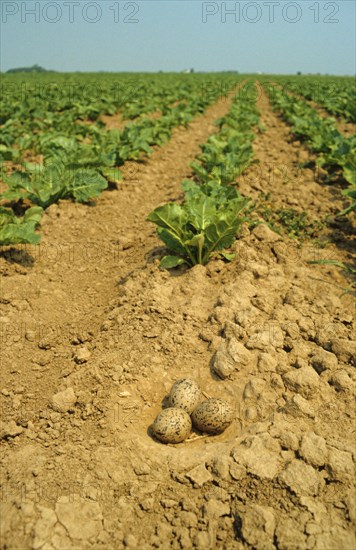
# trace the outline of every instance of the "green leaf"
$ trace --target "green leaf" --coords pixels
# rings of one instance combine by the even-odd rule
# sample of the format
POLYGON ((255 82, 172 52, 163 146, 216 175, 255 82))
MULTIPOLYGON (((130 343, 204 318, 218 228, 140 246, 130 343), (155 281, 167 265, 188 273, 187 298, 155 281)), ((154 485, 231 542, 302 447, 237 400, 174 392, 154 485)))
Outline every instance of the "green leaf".
POLYGON ((38 206, 34 206, 36 207, 32 207, 25 211, 24 218, 23 218, 25 222, 32 222, 36 224, 38 224, 40 221, 42 217, 43 213, 43 208, 42 208, 38 206))
POLYGON ((345 264, 342 263, 342 262, 335 260, 311 260, 313 261, 309 261, 306 263, 313 265, 333 265, 338 267, 345 268, 345 264))
POLYGON ((356 185, 356 166, 354 165, 344 165, 343 170, 343 176, 345 180, 349 183, 353 185, 356 185))
POLYGON ((152 222, 159 226, 159 227, 168 228, 181 234, 181 229, 186 220, 186 215, 182 207, 175 203, 168 203, 164 205, 157 208, 152 212, 148 215, 147 220, 152 222))
POLYGON ((110 182, 117 184, 123 179, 122 173, 119 169, 112 167, 102 168, 101 171, 102 175, 110 182))
POLYGON ((25 244, 38 244, 42 237, 34 232, 34 224, 31 222, 27 223, 17 224, 10 224, 0 227, 0 245, 25 244))
POLYGON ((187 255, 187 249, 184 245, 182 238, 173 230, 164 228, 158 228, 157 231, 159 237, 169 249, 178 254, 187 255))
POLYGON ((175 256, 171 255, 167 255, 162 258, 160 263, 160 267, 164 269, 169 269, 174 268, 180 265, 186 264, 188 262, 182 258, 175 256))
POLYGON ((37 164, 39 170, 35 170, 31 175, 31 179, 27 186, 28 198, 34 203, 45 208, 51 204, 66 196, 66 187, 63 175, 63 166, 60 164, 54 164, 54 163, 44 167, 44 168, 37 164))
POLYGON ((216 208, 215 203, 213 199, 204 195, 199 196, 201 197, 193 197, 192 199, 188 199, 186 203, 186 207, 188 211, 189 219, 189 224, 193 226, 197 231, 204 231, 211 222, 216 213, 216 208))
POLYGON ((41 239, 40 235, 35 233, 35 229, 41 218, 43 212, 41 208, 35 207, 28 210, 22 218, 17 218, 12 210, 0 206, 0 245, 25 244, 37 244, 41 239))
POLYGON ((219 250, 230 247, 236 238, 236 234, 238 229, 241 224, 240 220, 236 220, 235 222, 230 221, 226 219, 221 219, 215 224, 210 225, 206 230, 206 236, 208 244, 208 251, 209 253, 215 250, 219 250))
POLYGON ((203 264, 203 253, 205 241, 205 237, 204 232, 202 232, 192 237, 194 238, 187 240, 189 241, 185 241, 185 245, 192 246, 196 248, 197 250, 196 259, 197 257, 197 263, 201 264, 202 262, 203 264))
POLYGON ((89 170, 79 170, 74 173, 74 175, 68 187, 71 195, 79 202, 86 202, 95 197, 100 195, 102 191, 108 187, 108 183, 106 179, 97 172, 89 170))
POLYGON ((236 259, 237 255, 236 253, 228 253, 222 252, 220 253, 223 258, 229 262, 230 262, 236 259))

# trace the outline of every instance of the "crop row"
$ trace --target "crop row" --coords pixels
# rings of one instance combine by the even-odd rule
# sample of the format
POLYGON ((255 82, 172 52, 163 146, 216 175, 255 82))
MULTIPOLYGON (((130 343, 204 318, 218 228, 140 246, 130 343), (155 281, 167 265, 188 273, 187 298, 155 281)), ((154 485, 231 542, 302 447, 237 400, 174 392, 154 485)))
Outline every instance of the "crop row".
POLYGON ((180 105, 184 111, 193 99, 200 102, 202 107, 235 86, 238 78, 228 75, 219 79, 214 75, 194 75, 187 80, 187 75, 165 75, 164 80, 158 75, 152 76, 142 75, 130 80, 122 75, 103 76, 90 81, 90 75, 84 75, 75 79, 61 75, 37 77, 38 81, 33 82, 28 75, 24 81, 14 76, 4 75, 2 81, 0 107, 0 159, 18 161, 21 157, 21 152, 28 150, 41 153, 44 137, 50 139, 59 135, 73 138, 77 140, 88 139, 106 127, 100 116, 120 113, 123 119, 128 118, 133 119, 151 112, 165 113, 173 106, 180 105))
POLYGON ((309 148, 317 155, 317 165, 326 169, 330 176, 341 173, 343 178, 349 183, 349 187, 343 192, 351 201, 351 205, 342 212, 346 214, 356 208, 356 136, 346 137, 337 130, 334 119, 323 118, 305 101, 290 94, 286 94, 280 89, 274 89, 270 96, 273 107, 279 112, 291 127, 294 134, 304 140, 309 148))
POLYGON ((321 106, 332 115, 343 118, 347 121, 352 122, 356 122, 356 92, 355 83, 352 78, 342 77, 336 77, 298 76, 296 77, 276 77, 275 82, 281 85, 285 93, 294 93, 321 106))
MULTIPOLYGON (((232 245, 244 220, 242 213, 250 207, 250 199, 242 196, 232 184, 236 179, 253 161, 252 142, 254 138, 253 128, 259 123, 259 114, 254 103, 249 99, 241 99, 241 94, 236 94, 228 115, 216 121, 220 130, 217 134, 210 136, 205 144, 201 145, 202 152, 191 165, 193 172, 193 179, 182 181, 182 186, 185 193, 183 203, 179 204, 172 202, 159 207, 149 214, 148 220, 156 224, 158 236, 168 248, 169 254, 163 257, 160 265, 164 268, 172 268, 184 264, 190 266, 207 263, 213 253, 222 251, 232 245)), ((226 260, 232 260, 235 254, 221 253, 226 260)))
MULTIPOLYGON (((71 198, 79 202, 86 202, 100 194, 108 185, 108 181, 117 181, 122 177, 118 168, 128 160, 140 160, 153 152, 152 146, 161 146, 170 139, 173 128, 182 125, 186 126, 198 114, 202 113, 208 105, 217 99, 221 92, 220 87, 216 87, 207 94, 197 93, 190 98, 189 102, 183 102, 166 110, 166 114, 157 119, 143 118, 128 124, 121 130, 111 130, 95 125, 82 125, 83 134, 72 133, 78 129, 76 124, 66 124, 64 129, 51 132, 39 132, 32 143, 35 152, 44 156, 44 164, 23 162, 22 169, 2 177, 8 188, 0 196, 1 200, 31 203, 36 206, 35 216, 16 218, 13 211, 4 207, 0 208, 0 244, 33 243, 38 242, 38 235, 34 232, 40 217, 40 208, 46 208, 61 199, 71 198)), ((26 149, 30 145, 25 136, 17 140, 17 145, 26 149)), ((226 82, 225 94, 229 90, 227 83, 231 86, 232 82, 230 77, 226 82)), ((2 135, 3 140, 8 128, 5 123, 2 135)))

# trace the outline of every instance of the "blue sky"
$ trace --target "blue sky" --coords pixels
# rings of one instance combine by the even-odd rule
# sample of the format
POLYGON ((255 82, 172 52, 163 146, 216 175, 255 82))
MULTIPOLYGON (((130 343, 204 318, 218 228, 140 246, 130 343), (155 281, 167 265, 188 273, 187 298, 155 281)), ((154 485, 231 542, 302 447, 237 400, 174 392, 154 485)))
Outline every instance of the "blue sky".
POLYGON ((95 2, 85 0, 69 1, 1 1, 1 70, 6 72, 10 68, 38 64, 46 68, 61 71, 179 71, 190 68, 203 71, 237 70, 241 72, 260 72, 292 74, 300 70, 304 73, 355 74, 355 4, 354 0, 320 1, 301 0, 297 1, 279 0, 204 2, 197 0, 147 0, 127 1, 99 0, 95 2))

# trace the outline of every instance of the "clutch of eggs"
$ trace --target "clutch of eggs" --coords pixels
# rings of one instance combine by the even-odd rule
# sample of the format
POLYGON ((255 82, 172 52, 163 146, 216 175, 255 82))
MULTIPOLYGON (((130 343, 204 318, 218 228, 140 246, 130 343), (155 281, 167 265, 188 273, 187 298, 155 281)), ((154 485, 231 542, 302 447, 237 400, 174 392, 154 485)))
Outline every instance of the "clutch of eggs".
POLYGON ((191 433, 192 425, 201 432, 209 434, 217 434, 221 433, 232 423, 234 416, 234 410, 232 406, 224 400, 219 398, 210 398, 203 401, 203 395, 197 383, 191 379, 187 378, 179 380, 173 384, 169 397, 169 407, 163 410, 157 417, 152 426, 152 432, 157 439, 164 443, 179 443, 185 440, 191 433))

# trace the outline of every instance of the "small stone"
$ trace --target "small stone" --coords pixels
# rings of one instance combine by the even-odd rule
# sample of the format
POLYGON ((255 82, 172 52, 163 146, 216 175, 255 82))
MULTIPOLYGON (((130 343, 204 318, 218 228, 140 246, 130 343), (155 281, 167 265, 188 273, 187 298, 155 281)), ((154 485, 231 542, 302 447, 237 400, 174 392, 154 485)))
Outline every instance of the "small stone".
POLYGON ((160 504, 165 508, 169 508, 176 507, 177 505, 177 501, 172 499, 161 499, 160 504))
POLYGON ((305 399, 301 395, 297 394, 287 401, 284 407, 284 411, 294 417, 305 416, 311 418, 315 418, 316 414, 315 408, 305 399))
POLYGON ((230 474, 233 479, 238 480, 239 480, 246 476, 246 469, 245 467, 241 465, 236 463, 232 463, 230 466, 230 474))
POLYGON ((259 372, 263 373, 266 372, 274 372, 276 371, 277 363, 277 359, 270 354, 265 352, 261 352, 258 357, 257 367, 258 367, 259 372))
POLYGON ((125 546, 134 550, 134 549, 136 550, 138 547, 138 542, 136 537, 132 534, 127 534, 124 538, 123 542, 125 546))
POLYGON ((200 464, 185 474, 186 477, 196 485, 199 487, 203 486, 206 483, 213 480, 213 478, 209 471, 206 468, 204 464, 200 464))
POLYGON ((260 396, 260 395, 264 393, 266 389, 266 383, 263 379, 257 378, 253 378, 253 379, 249 381, 246 385, 244 389, 243 396, 244 399, 250 399, 257 400, 260 396))
POLYGON ((206 531, 199 531, 194 538, 194 544, 198 549, 199 550, 206 550, 209 548, 211 548, 210 539, 209 533, 206 531))
POLYGON ((25 339, 31 342, 35 341, 36 335, 36 331, 34 330, 27 329, 25 333, 25 339))
POLYGON ((123 392, 119 392, 118 396, 121 398, 125 398, 131 396, 131 393, 128 391, 121 391, 123 392))
POLYGON ((301 368, 292 370, 284 374, 283 377, 284 382, 289 389, 304 396, 305 398, 309 398, 313 396, 318 388, 319 384, 319 376, 311 366, 306 366, 301 368))
POLYGON ((287 485, 296 495, 301 496, 307 495, 308 496, 316 496, 319 492, 321 481, 319 475, 312 466, 305 464, 302 460, 294 459, 289 463, 284 471, 279 475, 279 479, 287 485))
POLYGON ((331 348, 340 361, 342 361, 346 363, 355 364, 356 352, 356 341, 343 339, 335 339, 331 341, 331 348))
POLYGON ((247 507, 246 511, 241 515, 241 521, 242 525, 241 530, 243 537, 247 543, 257 550, 272 550, 276 548, 273 542, 275 530, 275 519, 272 507, 261 506, 256 504, 247 507))
POLYGON ((324 466, 327 458, 327 448, 325 439, 311 431, 303 435, 299 449, 299 453, 304 460, 309 464, 313 466, 318 467, 324 466))
POLYGON ((140 502, 140 506, 142 510, 147 511, 151 511, 154 507, 155 503, 155 499, 152 497, 144 499, 140 502))
POLYGON ((322 532, 322 529, 320 525, 312 521, 308 523, 305 528, 305 532, 309 535, 314 535, 322 532))
POLYGON ((134 465, 134 472, 139 476, 144 475, 148 475, 151 471, 151 469, 149 465, 145 462, 141 462, 134 465))
POLYGON ((21 426, 18 426, 14 420, 10 420, 9 422, 4 422, 0 421, 0 439, 7 439, 11 437, 15 437, 21 434, 24 430, 21 426))
POLYGON ((327 467, 326 468, 330 476, 333 480, 345 482, 349 482, 353 480, 354 476, 354 466, 351 453, 340 450, 333 447, 329 449, 329 455, 326 463, 327 467))
POLYGON ((354 391, 354 383, 347 373, 347 372, 343 370, 339 370, 332 375, 330 379, 330 384, 338 391, 348 392, 349 391, 354 391))
POLYGON ((180 519, 180 521, 182 526, 190 528, 192 527, 196 527, 198 522, 198 520, 197 516, 194 512, 188 511, 183 511, 179 513, 180 519))
POLYGON ((69 387, 62 391, 55 394, 52 398, 51 406, 55 411, 62 412, 66 412, 72 409, 76 402, 76 396, 72 387, 69 387))
POLYGON ((269 228, 267 224, 261 223, 256 226, 252 232, 260 241, 264 241, 268 243, 276 242, 277 240, 281 240, 281 236, 276 233, 269 228))
POLYGON ((300 331, 298 326, 296 322, 287 322, 283 327, 285 331, 287 336, 291 338, 293 340, 299 340, 300 336, 300 331))
POLYGON ((326 370, 334 371, 338 365, 338 361, 336 355, 330 352, 320 349, 316 354, 312 356, 310 362, 311 364, 318 374, 320 374, 326 370))
POLYGON ((279 436, 280 443, 282 448, 294 451, 297 451, 299 447, 299 442, 298 438, 293 432, 289 432, 285 431, 280 433, 279 436))
POLYGON ((279 522, 276 528, 276 538, 278 542, 278 548, 289 549, 302 549, 307 548, 305 535, 302 530, 300 524, 295 520, 291 518, 283 518, 283 521, 279 522))
POLYGON ((224 379, 241 370, 241 368, 247 365, 251 362, 251 354, 245 347, 245 346, 232 337, 228 342, 223 342, 219 347, 215 355, 213 365, 213 369, 220 378, 224 379))
POLYGON ((216 457, 213 459, 211 469, 212 467, 212 472, 220 478, 225 480, 229 479, 230 476, 229 471, 230 464, 232 463, 232 459, 227 456, 223 455, 220 457, 216 457))
POLYGON ((279 349, 283 347, 284 343, 284 334, 281 328, 274 323, 271 324, 271 325, 255 333, 251 336, 246 344, 247 349, 251 349, 267 350, 271 348, 279 349))
POLYGON ((81 364, 86 363, 89 359, 91 355, 91 352, 85 346, 77 349, 74 355, 74 359, 76 363, 81 364))
POLYGON ((272 479, 277 475, 280 465, 279 455, 275 452, 269 450, 260 436, 251 436, 244 441, 232 450, 232 457, 238 464, 246 467, 247 471, 256 476, 263 479, 272 479))
MULTIPOLYGON (((309 317, 307 317, 301 316, 297 321, 299 327, 301 332, 305 339, 312 338, 316 337, 315 328, 315 324, 313 320, 309 317)), ((295 306, 298 307, 297 303, 295 306)), ((301 301, 300 304, 302 303, 301 301)))
POLYGON ((230 507, 228 504, 224 503, 219 500, 213 498, 203 505, 203 515, 209 518, 217 518, 230 515, 230 507))

